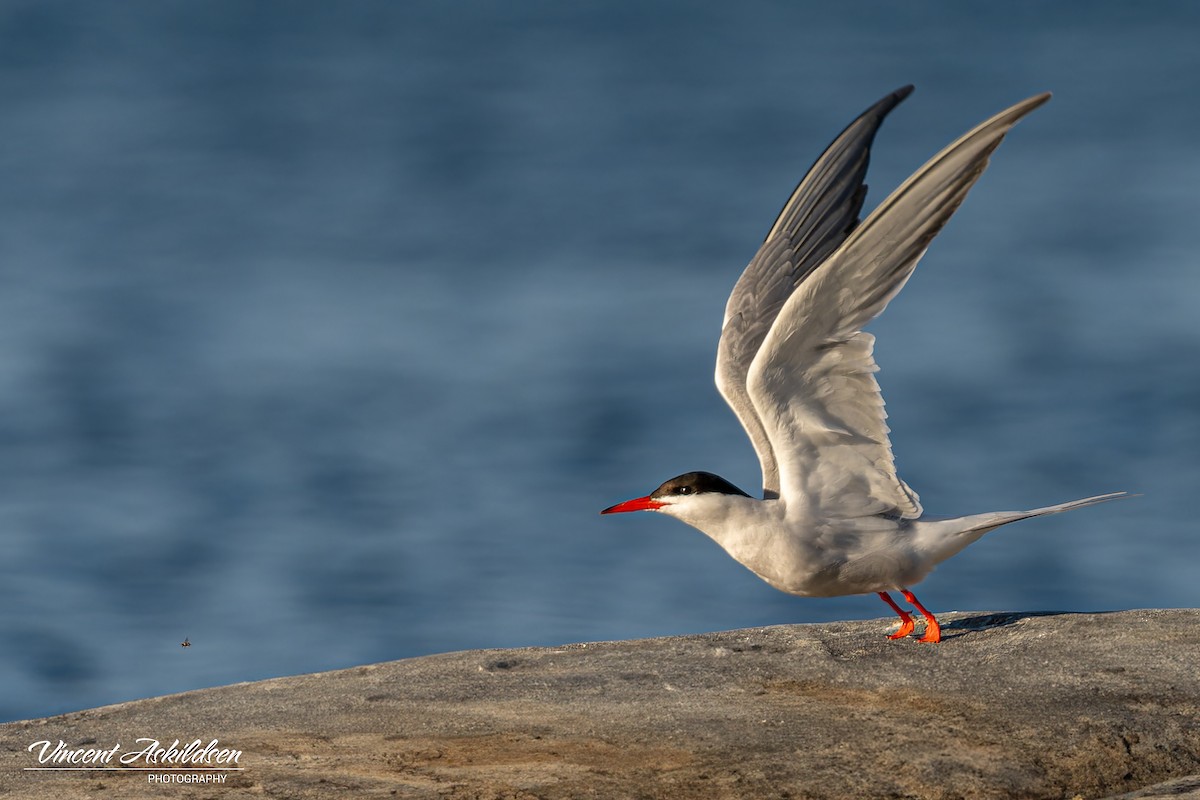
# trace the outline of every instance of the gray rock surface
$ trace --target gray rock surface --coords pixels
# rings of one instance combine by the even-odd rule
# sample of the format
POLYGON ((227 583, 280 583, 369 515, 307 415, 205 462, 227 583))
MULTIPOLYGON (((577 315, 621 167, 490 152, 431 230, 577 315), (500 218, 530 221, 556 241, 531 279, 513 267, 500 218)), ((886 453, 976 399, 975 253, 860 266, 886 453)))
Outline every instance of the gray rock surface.
POLYGON ((532 649, 463 652, 180 694, 0 726, 0 794, 18 798, 83 798, 111 792, 122 797, 681 798, 989 798, 1179 797, 1196 791, 1200 769, 1200 610, 1147 610, 1100 614, 947 614, 941 645, 886 640, 890 620, 770 627, 682 637, 532 649), (39 763, 27 747, 40 740, 129 752, 138 737, 210 741, 241 750, 240 772, 224 773, 224 785, 151 784, 147 772, 31 772, 39 763))
POLYGON ((1184 778, 1173 780, 1108 799, 1109 800, 1200 800, 1200 775, 1195 775, 1184 778))

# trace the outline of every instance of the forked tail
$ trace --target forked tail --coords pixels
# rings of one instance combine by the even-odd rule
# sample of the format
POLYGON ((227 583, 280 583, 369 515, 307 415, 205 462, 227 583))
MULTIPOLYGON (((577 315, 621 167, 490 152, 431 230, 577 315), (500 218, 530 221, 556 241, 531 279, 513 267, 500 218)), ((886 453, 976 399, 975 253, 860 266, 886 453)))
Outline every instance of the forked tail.
MULTIPOLYGON (((1000 518, 989 524, 986 520, 982 520, 979 526, 967 529, 964 533, 972 532, 980 528, 984 528, 983 532, 1013 522, 1034 517, 1055 514, 1122 498, 1133 496, 1128 492, 1114 492, 1027 511, 1001 512, 990 514, 978 515, 984 518, 990 517, 1000 518)), ((968 517, 963 520, 973 520, 975 517, 968 517)))
POLYGON ((1135 496, 1127 492, 1115 492, 1025 511, 995 512, 941 520, 917 521, 918 531, 917 540, 920 546, 934 562, 938 563, 954 555, 992 530, 1016 521, 1073 510, 1113 500, 1135 496))

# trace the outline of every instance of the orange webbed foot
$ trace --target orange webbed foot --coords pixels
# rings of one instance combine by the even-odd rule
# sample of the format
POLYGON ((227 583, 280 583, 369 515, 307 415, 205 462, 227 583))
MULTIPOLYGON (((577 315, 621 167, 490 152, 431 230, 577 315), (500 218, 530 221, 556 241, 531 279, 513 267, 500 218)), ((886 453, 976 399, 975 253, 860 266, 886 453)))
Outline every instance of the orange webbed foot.
POLYGON ((928 620, 924 634, 917 641, 927 643, 937 643, 941 641, 940 626, 935 620, 928 620))
POLYGON ((900 617, 901 623, 899 629, 895 632, 889 635, 888 638, 893 640, 905 638, 911 634, 914 630, 915 624, 911 616, 904 610, 899 607, 886 592, 881 591, 877 593, 882 600, 889 605, 896 614, 900 617))
POLYGON ((934 615, 925 608, 910 591, 904 589, 902 593, 906 600, 914 606, 922 615, 925 619, 926 623, 926 628, 924 633, 918 640, 919 642, 930 643, 937 643, 941 641, 940 625, 934 615))

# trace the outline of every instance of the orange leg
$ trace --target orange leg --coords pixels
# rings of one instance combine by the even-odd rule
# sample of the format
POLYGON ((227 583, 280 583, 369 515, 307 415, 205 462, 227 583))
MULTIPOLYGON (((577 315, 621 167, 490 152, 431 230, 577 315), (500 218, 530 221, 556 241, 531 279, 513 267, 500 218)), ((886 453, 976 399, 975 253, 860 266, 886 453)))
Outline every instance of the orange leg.
POLYGON ((899 629, 888 637, 890 639, 898 639, 906 637, 913 632, 915 626, 912 617, 905 611, 898 606, 886 592, 880 591, 877 595, 885 602, 898 614, 901 620, 901 624, 899 629))
POLYGON ((914 606, 916 610, 922 614, 926 621, 926 629, 924 634, 917 641, 929 643, 935 643, 940 642, 941 638, 940 631, 940 625, 932 613, 927 610, 911 592, 906 589, 901 589, 901 592, 905 599, 914 606))

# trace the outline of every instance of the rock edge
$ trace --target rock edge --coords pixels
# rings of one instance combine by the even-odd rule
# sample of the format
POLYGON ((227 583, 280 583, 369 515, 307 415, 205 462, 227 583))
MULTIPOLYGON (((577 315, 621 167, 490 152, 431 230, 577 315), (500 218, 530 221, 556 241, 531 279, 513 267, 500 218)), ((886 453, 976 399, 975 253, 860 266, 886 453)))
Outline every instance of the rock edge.
POLYGON ((944 615, 944 641, 937 646, 885 639, 893 623, 883 620, 780 626, 659 639, 455 653, 184 693, 0 726, 0 794, 17 798, 83 798, 109 789, 128 797, 275 797, 498 798, 973 797, 1070 798, 1200 796, 1200 610, 1141 610, 1109 613, 958 613, 944 615), (123 745, 143 736, 169 741, 215 738, 245 754, 221 785, 151 785, 146 772, 27 772, 39 763, 26 747, 34 741, 63 739, 70 747, 123 745))

